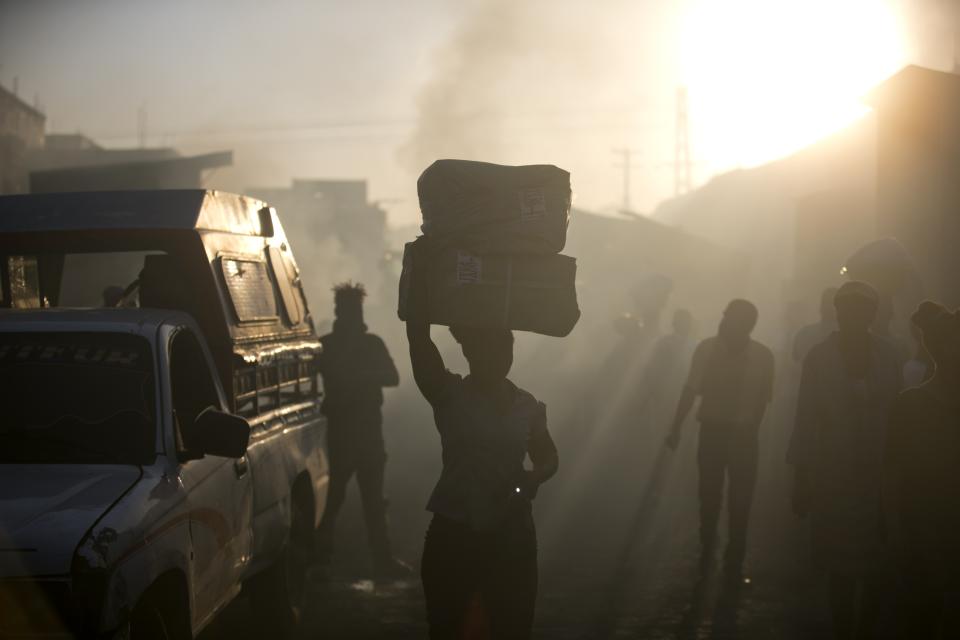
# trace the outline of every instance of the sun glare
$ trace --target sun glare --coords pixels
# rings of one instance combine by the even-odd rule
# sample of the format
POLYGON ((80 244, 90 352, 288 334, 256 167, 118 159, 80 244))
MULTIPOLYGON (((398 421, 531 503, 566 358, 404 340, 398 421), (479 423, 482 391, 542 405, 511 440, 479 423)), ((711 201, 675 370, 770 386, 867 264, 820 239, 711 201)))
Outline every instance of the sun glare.
POLYGON ((737 166, 749 166, 784 156, 844 127, 867 111, 861 100, 866 91, 905 64, 905 53, 894 10, 883 0, 806 0, 802 2, 782 0, 693 0, 684 18, 681 40, 681 82, 688 87, 695 156, 715 171, 737 166))

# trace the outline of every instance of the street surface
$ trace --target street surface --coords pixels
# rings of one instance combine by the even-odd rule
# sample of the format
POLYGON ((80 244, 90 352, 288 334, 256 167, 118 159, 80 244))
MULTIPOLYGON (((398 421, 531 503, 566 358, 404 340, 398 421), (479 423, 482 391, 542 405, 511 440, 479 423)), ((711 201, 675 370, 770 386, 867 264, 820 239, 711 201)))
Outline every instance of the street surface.
MULTIPOLYGON (((555 640, 622 638, 679 639, 791 639, 829 637, 829 620, 820 582, 810 568, 803 524, 789 512, 787 469, 782 462, 785 443, 782 410, 774 409, 765 426, 747 570, 750 583, 734 588, 725 587, 719 575, 699 582, 695 453, 696 425, 689 425, 678 452, 665 451, 659 431, 614 423, 590 431, 574 427, 576 420, 552 422, 562 461, 559 475, 542 488, 535 507, 540 542, 541 583, 534 637, 555 640)), ((300 638, 426 638, 423 598, 416 574, 408 580, 377 582, 370 578, 358 492, 352 486, 337 531, 337 556, 328 576, 312 578, 300 638)), ((396 554, 416 568, 429 516, 423 508, 439 468, 439 447, 427 406, 413 396, 386 406, 385 420, 390 456, 388 472, 392 537, 396 554)), ((242 597, 205 635, 206 640, 244 637, 249 617, 242 597)))

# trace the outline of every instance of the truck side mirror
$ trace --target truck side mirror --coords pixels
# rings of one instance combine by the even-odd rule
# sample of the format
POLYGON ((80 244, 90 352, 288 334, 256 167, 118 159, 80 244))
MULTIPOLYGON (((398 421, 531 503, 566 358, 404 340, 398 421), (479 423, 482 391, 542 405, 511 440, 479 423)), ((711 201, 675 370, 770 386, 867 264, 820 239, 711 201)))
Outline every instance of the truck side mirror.
POLYGON ((241 458, 245 453, 249 442, 250 432, 250 425, 244 418, 218 410, 211 406, 203 410, 197 417, 193 426, 194 441, 199 453, 231 458, 241 458))

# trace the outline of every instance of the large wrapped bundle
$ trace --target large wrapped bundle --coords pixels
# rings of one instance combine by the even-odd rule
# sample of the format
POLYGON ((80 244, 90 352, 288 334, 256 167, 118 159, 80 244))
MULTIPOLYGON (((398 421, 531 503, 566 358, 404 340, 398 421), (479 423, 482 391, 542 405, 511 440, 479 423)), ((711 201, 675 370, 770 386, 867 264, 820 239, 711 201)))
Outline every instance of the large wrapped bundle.
POLYGON ((438 160, 424 171, 418 181, 418 194, 423 219, 422 230, 425 236, 480 253, 525 253, 536 254, 559 253, 564 247, 571 203, 570 173, 553 165, 509 166, 462 160, 438 160))
MULTIPOLYGON (((478 254, 455 248, 442 248, 418 255, 418 273, 413 268, 414 243, 408 243, 405 248, 403 272, 401 276, 398 314, 401 320, 407 320, 412 278, 426 278, 428 291, 427 316, 431 324, 506 328, 562 337, 572 330, 580 316, 575 289, 576 263, 575 258, 554 254, 536 255, 478 254)), ((424 242, 424 237, 414 242, 424 242)))

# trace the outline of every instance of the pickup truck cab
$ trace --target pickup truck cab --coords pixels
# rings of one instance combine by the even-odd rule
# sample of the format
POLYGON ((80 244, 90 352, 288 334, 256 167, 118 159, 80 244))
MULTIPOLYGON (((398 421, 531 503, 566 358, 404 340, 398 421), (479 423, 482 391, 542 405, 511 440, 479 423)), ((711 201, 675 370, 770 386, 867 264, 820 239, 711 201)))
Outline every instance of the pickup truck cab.
POLYGON ((258 200, 202 190, 0 196, 0 328, 0 388, 4 389, 6 419, 0 425, 0 636, 57 636, 159 638, 193 638, 242 590, 249 590, 256 620, 277 633, 292 630, 302 606, 305 565, 325 502, 328 470, 322 447, 324 433, 314 363, 320 350, 294 260, 275 211, 258 200))

